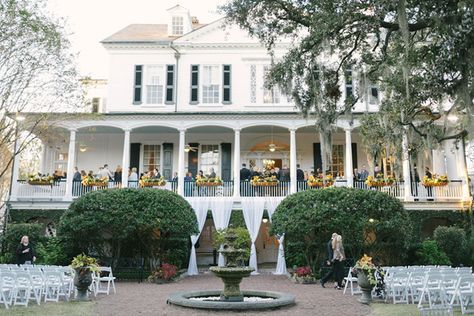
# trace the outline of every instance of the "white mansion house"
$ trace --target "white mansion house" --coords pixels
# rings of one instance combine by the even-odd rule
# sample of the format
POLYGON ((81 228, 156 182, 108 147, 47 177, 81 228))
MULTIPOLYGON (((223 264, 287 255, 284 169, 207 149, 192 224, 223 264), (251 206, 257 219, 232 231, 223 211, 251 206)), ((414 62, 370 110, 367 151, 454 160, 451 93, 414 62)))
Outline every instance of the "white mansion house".
MULTIPOLYGON (((74 168, 97 173, 99 167, 107 163, 112 174, 117 166, 124 166, 123 178, 111 180, 108 187, 138 187, 136 180, 129 180, 127 168, 136 168, 139 175, 155 168, 168 180, 164 187, 156 188, 173 190, 186 198, 204 198, 209 200, 225 198, 232 200, 232 210, 243 208, 242 199, 278 199, 301 190, 310 189, 305 181, 297 181, 297 165, 308 174, 322 168, 319 136, 314 127, 314 120, 302 116, 289 98, 281 93, 278 88, 266 89, 265 76, 272 61, 267 51, 259 42, 237 27, 226 25, 225 20, 219 20, 209 24, 202 24, 179 5, 168 10, 169 18, 166 24, 131 24, 101 42, 110 55, 110 70, 108 81, 95 81, 95 96, 92 100, 93 110, 99 114, 63 122, 53 139, 42 139, 44 150, 40 173, 47 174, 59 170, 66 172, 68 177, 50 186, 35 185, 18 178, 19 157, 16 158, 9 208, 23 210, 66 209, 73 199, 86 192, 80 181, 73 181, 74 168), (289 169, 289 181, 280 181, 277 186, 256 188, 239 176, 243 163, 248 169, 263 168, 269 163, 281 169, 289 169), (183 180, 189 171, 194 178, 200 169, 207 175, 213 170, 224 181, 221 186, 200 188, 193 182, 183 180)), ((428 209, 459 210, 470 200, 464 153, 447 140, 443 149, 433 151, 430 160, 425 163, 434 174, 447 174, 449 182, 446 186, 425 188, 420 181, 413 181, 408 159, 403 162, 403 172, 392 186, 377 188, 403 201, 407 209, 428 209)), ((358 130, 360 116, 364 113, 377 111, 382 95, 375 86, 369 86, 368 95, 357 103, 350 118, 337 120, 333 137, 333 160, 329 168, 335 178, 334 185, 369 189, 364 182, 355 180, 353 169, 367 170, 370 175, 374 173, 374 164, 368 158, 358 130)), ((256 243, 260 262, 274 261, 278 243, 269 241, 267 222, 261 226, 256 243)), ((346 69, 341 88, 345 97, 355 89, 351 69, 346 69)), ((281 43, 276 46, 276 56, 283 55, 289 44, 281 43)), ((207 223, 201 236, 205 238, 211 233, 211 224, 207 223)), ((386 170, 390 168, 388 162, 381 167, 386 170)), ((419 178, 423 178, 424 170, 419 170, 419 178)))

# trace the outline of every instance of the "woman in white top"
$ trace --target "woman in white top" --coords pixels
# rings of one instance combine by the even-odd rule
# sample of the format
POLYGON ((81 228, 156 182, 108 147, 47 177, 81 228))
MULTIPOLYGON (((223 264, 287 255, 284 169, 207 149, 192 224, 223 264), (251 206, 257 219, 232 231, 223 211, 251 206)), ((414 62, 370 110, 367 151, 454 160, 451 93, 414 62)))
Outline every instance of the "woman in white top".
POLYGON ((137 170, 134 166, 131 170, 131 172, 128 178, 129 183, 129 187, 131 187, 136 188, 138 185, 138 177, 137 170))

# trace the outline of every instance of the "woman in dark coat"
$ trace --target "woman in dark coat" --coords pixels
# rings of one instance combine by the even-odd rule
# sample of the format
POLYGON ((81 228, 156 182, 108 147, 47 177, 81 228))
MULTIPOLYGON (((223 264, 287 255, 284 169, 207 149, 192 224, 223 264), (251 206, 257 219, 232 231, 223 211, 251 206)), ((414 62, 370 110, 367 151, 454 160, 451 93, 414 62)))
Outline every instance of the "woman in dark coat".
POLYGON ((17 264, 19 265, 27 263, 32 264, 36 259, 36 255, 34 249, 30 243, 29 244, 29 240, 28 236, 24 236, 21 238, 21 242, 17 249, 16 253, 17 257, 17 264))

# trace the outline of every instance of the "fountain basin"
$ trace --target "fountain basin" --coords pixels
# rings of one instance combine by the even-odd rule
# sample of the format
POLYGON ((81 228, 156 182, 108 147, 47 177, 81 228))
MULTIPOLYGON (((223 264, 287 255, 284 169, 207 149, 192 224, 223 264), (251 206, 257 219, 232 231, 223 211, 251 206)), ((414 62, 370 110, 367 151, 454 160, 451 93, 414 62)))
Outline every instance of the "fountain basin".
POLYGON ((214 273, 217 277, 221 278, 224 284, 224 288, 221 294, 221 300, 226 301, 243 302, 243 295, 240 289, 240 284, 243 277, 249 277, 251 273, 255 269, 248 267, 211 267, 210 271, 214 273))
POLYGON ((218 290, 209 290, 205 291, 191 291, 174 293, 170 295, 167 302, 174 305, 191 308, 214 310, 257 310, 272 309, 287 306, 295 305, 295 296, 287 293, 268 291, 242 291, 243 297, 256 297, 264 299, 270 298, 272 300, 251 301, 247 302, 245 301, 241 302, 223 301, 217 300, 217 297, 221 297, 222 291, 218 290), (216 300, 198 300, 192 298, 204 298, 206 297, 216 297, 216 300))

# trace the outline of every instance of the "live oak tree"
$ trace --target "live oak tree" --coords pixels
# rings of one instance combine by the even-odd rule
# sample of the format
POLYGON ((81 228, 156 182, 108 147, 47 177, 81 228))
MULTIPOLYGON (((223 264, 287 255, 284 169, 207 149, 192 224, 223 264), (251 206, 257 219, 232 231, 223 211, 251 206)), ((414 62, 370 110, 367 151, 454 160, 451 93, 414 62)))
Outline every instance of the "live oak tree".
POLYGON ((57 122, 65 118, 51 115, 52 112, 70 112, 75 111, 82 106, 82 93, 75 68, 74 57, 70 51, 70 45, 65 32, 64 22, 53 17, 46 11, 46 0, 0 0, 0 150, 2 154, 0 161, 0 210, 3 205, 4 198, 8 193, 10 172, 14 156, 20 153, 27 148, 31 141, 48 133, 57 122), (19 146, 15 149, 14 144, 17 139, 19 146), (21 121, 15 119, 21 117, 25 119, 21 121), (23 129, 27 133, 17 133, 23 129))
POLYGON ((330 139, 331 127, 340 116, 350 116, 351 108, 358 100, 367 98, 370 84, 376 84, 384 94, 379 113, 362 119, 362 134, 371 154, 400 155, 401 132, 407 131, 413 149, 432 148, 446 139, 460 139, 473 133, 473 90, 474 30, 474 0, 236 0, 232 0, 220 8, 228 20, 235 23, 264 43, 271 53, 281 38, 291 39, 292 44, 285 56, 275 62, 269 75, 274 83, 283 87, 304 115, 314 117, 322 138, 326 161, 330 159, 330 139), (356 89, 353 96, 342 102, 340 87, 345 70, 350 67, 355 70, 356 89), (448 124, 446 118, 459 119, 456 124, 448 124))

